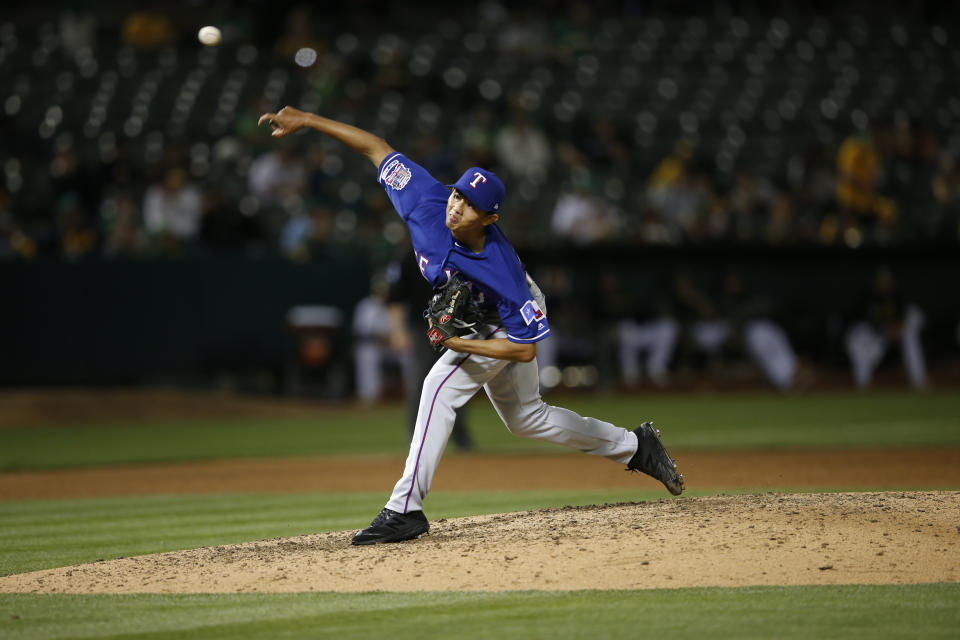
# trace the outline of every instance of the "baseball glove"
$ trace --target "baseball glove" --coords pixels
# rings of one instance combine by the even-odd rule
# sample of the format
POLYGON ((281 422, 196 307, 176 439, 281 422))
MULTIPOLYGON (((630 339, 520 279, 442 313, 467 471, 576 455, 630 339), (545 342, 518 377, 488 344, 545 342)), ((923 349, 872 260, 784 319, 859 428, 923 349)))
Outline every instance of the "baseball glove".
POLYGON ((429 326, 427 335, 434 349, 439 351, 443 349, 443 344, 449 337, 466 335, 475 331, 475 327, 481 322, 483 314, 473 297, 471 286, 454 275, 444 286, 435 292, 424 312, 424 316, 429 326))

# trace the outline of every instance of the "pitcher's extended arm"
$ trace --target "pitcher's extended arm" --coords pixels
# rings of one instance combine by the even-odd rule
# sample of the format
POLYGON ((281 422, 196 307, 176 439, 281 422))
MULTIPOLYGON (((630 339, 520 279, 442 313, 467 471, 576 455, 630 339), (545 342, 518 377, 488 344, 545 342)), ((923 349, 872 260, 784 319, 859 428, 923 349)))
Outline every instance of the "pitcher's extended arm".
POLYGON ((258 125, 269 122, 273 130, 271 134, 275 137, 283 137, 304 128, 311 128, 332 137, 368 159, 377 167, 394 150, 384 139, 362 129, 287 106, 274 113, 265 113, 259 118, 258 125))
POLYGON ((518 362, 530 362, 536 357, 536 343, 515 343, 503 338, 498 338, 483 340, 466 339, 454 336, 444 341, 443 345, 451 350, 463 353, 470 353, 493 358, 518 362))

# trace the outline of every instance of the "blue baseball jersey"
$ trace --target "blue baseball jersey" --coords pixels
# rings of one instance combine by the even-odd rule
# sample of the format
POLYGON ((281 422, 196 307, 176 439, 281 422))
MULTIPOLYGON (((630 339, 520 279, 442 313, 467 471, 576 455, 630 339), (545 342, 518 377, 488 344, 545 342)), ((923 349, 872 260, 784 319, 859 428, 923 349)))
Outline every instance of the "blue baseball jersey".
POLYGON ((461 278, 472 283, 474 292, 484 307, 496 309, 509 340, 519 343, 538 342, 549 335, 549 325, 545 314, 530 292, 523 264, 497 224, 486 226, 486 239, 483 251, 477 254, 456 241, 445 224, 446 206, 450 191, 424 169, 400 153, 393 153, 383 160, 378 170, 378 180, 385 190, 394 207, 408 227, 419 268, 426 280, 436 288, 444 285, 454 273, 459 273, 461 278))

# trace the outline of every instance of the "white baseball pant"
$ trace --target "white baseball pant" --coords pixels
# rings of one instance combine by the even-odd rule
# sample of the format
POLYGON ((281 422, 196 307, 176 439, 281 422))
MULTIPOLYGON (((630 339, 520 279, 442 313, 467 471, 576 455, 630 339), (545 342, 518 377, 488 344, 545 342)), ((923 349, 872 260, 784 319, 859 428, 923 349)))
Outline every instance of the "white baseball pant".
POLYGON ((639 361, 640 352, 646 352, 645 367, 647 375, 657 383, 666 382, 669 367, 679 335, 679 325, 674 319, 663 317, 640 323, 633 320, 623 320, 618 326, 619 348, 618 352, 621 369, 625 382, 632 384, 637 382, 641 376, 641 369, 639 361))
POLYGON ((744 337, 747 351, 753 359, 761 368, 770 382, 778 389, 785 390, 792 386, 798 365, 798 360, 787 335, 783 329, 771 321, 763 319, 747 321, 744 330, 744 337))
MULTIPOLYGON (((861 389, 869 386, 874 372, 888 349, 888 340, 867 322, 859 322, 851 327, 845 337, 845 346, 850 359, 855 383, 861 389)), ((902 335, 900 340, 904 364, 911 384, 915 387, 922 388, 926 383, 926 370, 921 338, 921 334, 925 321, 925 316, 917 306, 909 305, 904 318, 902 335)))
MULTIPOLYGON (((515 435, 551 442, 626 464, 636 452, 638 445, 637 438, 632 432, 603 421, 579 415, 569 410, 544 404, 539 392, 539 379, 537 361, 520 363, 469 354, 447 351, 437 361, 424 381, 416 427, 402 477, 397 483, 386 507, 401 513, 422 510, 422 501, 430 489, 433 477, 453 427, 455 412, 483 387, 505 425, 515 435)), ((503 330, 490 326, 480 333, 484 336, 499 338, 507 336, 503 330)))
MULTIPOLYGON (((745 348, 752 360, 759 366, 770 383, 780 390, 790 389, 798 366, 798 360, 785 331, 772 321, 760 318, 747 321, 743 327, 745 348)), ((729 321, 724 320, 697 322, 693 328, 696 342, 703 351, 710 355, 718 355, 728 337, 731 329, 729 321)))

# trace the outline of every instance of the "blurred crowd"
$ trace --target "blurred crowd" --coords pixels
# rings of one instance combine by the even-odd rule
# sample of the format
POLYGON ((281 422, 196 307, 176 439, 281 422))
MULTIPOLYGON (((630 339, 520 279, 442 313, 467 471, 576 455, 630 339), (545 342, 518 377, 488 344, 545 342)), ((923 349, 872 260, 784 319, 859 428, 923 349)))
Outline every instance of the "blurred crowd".
MULTIPOLYGON (((159 2, 134 12, 118 9, 116 15, 68 10, 32 25, 48 55, 77 60, 116 38, 118 51, 145 52, 146 59, 195 55, 195 26, 215 9, 225 35, 224 50, 245 62, 230 104, 199 131, 149 130, 148 121, 132 116, 110 129, 92 115, 82 128, 57 126, 67 105, 52 104, 44 113, 23 113, 17 93, 7 99, 0 201, 0 260, 172 257, 215 254, 258 255, 281 253, 295 260, 362 252, 382 267, 405 241, 404 231, 367 167, 318 136, 300 136, 280 144, 256 126, 257 115, 289 102, 372 128, 444 181, 474 163, 494 168, 507 183, 507 208, 502 224, 515 245, 662 245, 927 246, 960 244, 960 171, 957 166, 958 141, 949 124, 960 118, 960 95, 935 112, 918 109, 913 95, 893 96, 879 113, 852 107, 849 118, 811 123, 811 131, 832 130, 832 135, 784 135, 781 152, 768 162, 737 141, 739 124, 722 125, 730 112, 715 105, 702 120, 647 140, 658 119, 643 103, 588 109, 591 95, 617 97, 611 90, 633 67, 595 69, 606 44, 598 37, 622 21, 643 36, 622 36, 611 56, 632 60, 651 31, 645 12, 628 4, 592 14, 584 2, 563 2, 547 24, 535 9, 489 0, 441 15, 430 30, 459 47, 458 63, 445 68, 425 50, 432 34, 410 16, 383 9, 396 22, 370 21, 380 9, 359 2, 354 9, 278 3, 279 14, 260 22, 263 9, 216 4, 203 16, 202 2, 184 16, 159 2), (483 64, 491 52, 501 67, 511 60, 519 78, 514 85, 466 72, 483 64), (242 85, 258 71, 267 76, 263 88, 242 85), (721 145, 706 134, 713 123, 725 131, 721 145), (298 81, 307 90, 294 96, 282 87, 298 81), (548 94, 560 96, 551 109, 540 104, 548 94), (569 79, 549 70, 567 68, 569 79)), ((0 30, 0 48, 13 53, 26 27, 5 23, 0 30)), ((0 74, 16 87, 30 68, 15 68, 13 54, 0 56, 0 74)), ((662 79, 649 99, 669 112, 675 77, 662 79)), ((770 24, 774 35, 785 27, 761 14, 752 22, 725 16, 732 30, 770 24)), ((680 17, 692 47, 709 41, 712 34, 698 35, 696 18, 680 17)), ((943 27, 920 22, 934 43, 947 36, 943 27)), ((774 136, 781 119, 763 116, 774 136)), ((56 83, 74 83, 74 75, 61 72, 56 83)), ((102 54, 94 78, 109 67, 102 54)))

